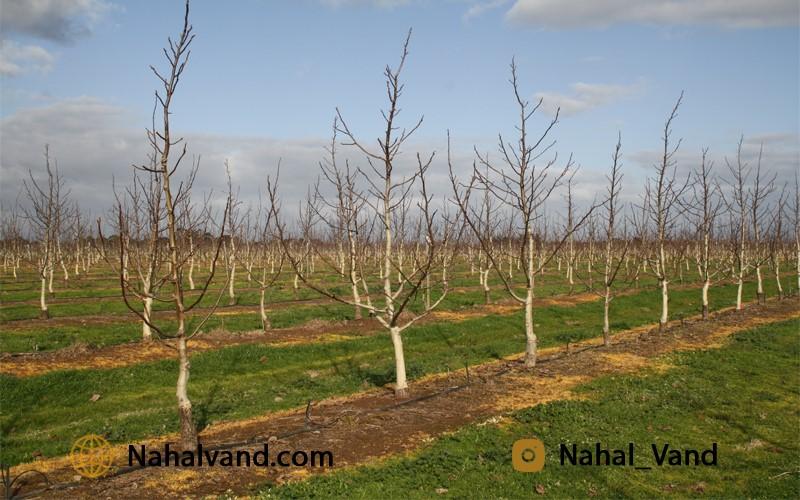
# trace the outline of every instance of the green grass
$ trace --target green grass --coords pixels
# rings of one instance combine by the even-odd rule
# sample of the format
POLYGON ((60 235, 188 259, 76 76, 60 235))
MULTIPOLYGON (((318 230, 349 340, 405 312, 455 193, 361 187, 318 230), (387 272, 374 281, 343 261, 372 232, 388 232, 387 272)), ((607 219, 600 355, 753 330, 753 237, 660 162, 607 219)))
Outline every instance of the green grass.
POLYGON ((716 498, 798 498, 800 494, 800 445, 797 432, 800 427, 800 338, 797 320, 760 327, 735 335, 729 345, 720 349, 668 355, 665 360, 675 367, 665 373, 648 372, 627 376, 608 376, 586 384, 580 390, 587 400, 553 402, 510 414, 510 423, 486 426, 471 425, 436 441, 411 457, 394 458, 375 466, 366 466, 313 477, 305 481, 262 490, 259 498, 435 498, 440 487, 448 490, 442 498, 536 498, 536 487, 552 498, 624 497, 649 498, 671 494, 677 497, 706 496, 716 498), (625 448, 630 441, 636 444, 636 465, 654 467, 649 471, 637 471, 629 467, 561 466, 559 462, 559 443, 590 447, 599 442, 610 448, 625 448), (649 443, 669 443, 675 447, 705 449, 718 442, 718 466, 657 467, 649 443), (538 473, 522 473, 512 470, 510 451, 514 440, 536 436, 546 444, 546 468, 538 473))
MULTIPOLYGON (((21 323, 22 328, 7 328, 0 338, 0 352, 25 352, 55 350, 81 343, 96 347, 112 345, 139 340, 141 336, 141 325, 132 314, 123 315, 124 305, 119 298, 116 302, 80 302, 52 305, 50 310, 54 318, 70 316, 77 319, 88 314, 109 314, 103 324, 88 324, 79 326, 58 326, 28 327, 21 323)), ((274 328, 286 328, 300 325, 312 319, 339 321, 353 318, 353 307, 333 302, 321 305, 306 305, 302 302, 271 306, 268 301, 268 315, 274 328)), ((262 328, 257 310, 249 313, 213 317, 204 327, 206 331, 221 328, 234 333, 262 328)), ((452 290, 440 305, 438 310, 452 310, 482 304, 485 299, 481 290, 452 290)), ((565 293, 565 287, 557 284, 541 286, 537 291, 538 296, 545 297, 565 293)), ((259 300, 256 293, 244 293, 239 296, 238 304, 256 306, 259 300)), ((491 292, 492 300, 501 300, 507 297, 505 291, 495 287, 491 292)), ((420 310, 423 304, 422 296, 418 295, 410 305, 411 310, 420 310)), ((159 323, 168 331, 174 328, 174 323, 168 320, 159 323)), ((32 305, 23 305, 25 317, 32 316, 32 305)), ((222 299, 218 312, 225 313, 226 299, 222 299)), ((167 310, 168 304, 159 304, 156 310, 167 310)), ((7 306, 5 312, 11 314, 16 306, 7 306)), ((306 297, 311 291, 305 290, 301 297, 306 297)))
MULTIPOLYGON (((89 432, 105 434, 113 442, 126 442, 177 430, 174 390, 177 370, 175 361, 165 360, 106 370, 59 371, 28 378, 0 376, 0 412, 0 460, 13 464, 29 460, 35 450, 49 457, 66 453, 74 439, 89 432), (102 395, 96 403, 89 400, 94 393, 102 395)), ((383 385, 393 380, 392 344, 384 334, 324 344, 309 344, 279 347, 266 345, 243 345, 199 353, 193 356, 190 395, 195 405, 195 416, 201 427, 215 421, 237 419, 302 405, 309 399, 317 400, 383 385)), ((462 369, 465 362, 475 364, 524 350, 521 312, 509 315, 481 317, 455 324, 438 322, 411 327, 404 334, 408 377, 413 379, 428 373, 462 369)), ((541 308, 536 311, 535 321, 542 348, 600 335, 603 304, 594 302, 571 306, 541 308)), ((657 291, 644 291, 639 294, 619 297, 614 303, 612 329, 619 330, 653 322, 658 318, 659 296, 657 291)), ((697 290, 682 290, 672 293, 673 318, 694 313, 697 308, 697 290)), ((734 299, 735 286, 718 289, 711 308, 725 307, 734 299)))

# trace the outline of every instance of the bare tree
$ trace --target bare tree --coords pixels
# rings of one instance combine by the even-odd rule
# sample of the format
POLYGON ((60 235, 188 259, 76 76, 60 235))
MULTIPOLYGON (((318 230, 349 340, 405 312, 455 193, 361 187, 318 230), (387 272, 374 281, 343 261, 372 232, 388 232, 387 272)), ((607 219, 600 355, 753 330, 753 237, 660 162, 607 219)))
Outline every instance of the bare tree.
MULTIPOLYGON (((141 176, 134 172, 132 187, 128 188, 123 195, 117 195, 117 205, 116 228, 125 252, 119 264, 125 267, 118 270, 125 279, 127 287, 136 289, 135 295, 142 301, 142 337, 144 341, 151 341, 153 336, 151 326, 153 302, 165 280, 158 280, 164 258, 161 240, 164 236, 163 190, 161 184, 161 178, 155 173, 148 171, 141 176), (130 278, 130 267, 138 278, 138 287, 130 278)), ((156 157, 154 153, 150 158, 150 169, 156 169, 156 157)), ((111 266, 115 267, 114 258, 104 252, 104 256, 111 266)))
MULTIPOLYGON (((322 211, 317 198, 310 194, 298 222, 303 242, 299 256, 290 243, 286 222, 280 219, 276 225, 282 246, 297 277, 308 287, 337 301, 367 310, 389 331, 394 350, 396 379, 395 392, 396 397, 407 397, 408 391, 402 332, 436 308, 448 293, 447 281, 441 281, 439 297, 425 305, 418 314, 407 308, 437 263, 441 264, 441 252, 437 251, 443 240, 435 222, 435 212, 430 203, 432 198, 427 189, 426 174, 434 158, 433 154, 426 157, 416 154, 417 170, 408 177, 399 179, 395 171, 398 154, 408 139, 422 124, 422 117, 410 129, 400 129, 396 122, 400 110, 399 103, 404 87, 400 78, 407 57, 411 31, 409 31, 397 69, 386 66, 384 73, 389 106, 382 114, 386 125, 381 137, 377 139, 377 149, 368 148, 353 133, 339 110, 337 131, 347 139, 345 144, 363 154, 370 168, 357 170, 368 187, 363 197, 364 209, 370 211, 374 216, 382 237, 379 254, 383 305, 369 299, 369 292, 366 283, 369 277, 363 265, 359 266, 359 281, 364 284, 367 301, 355 301, 332 292, 323 285, 314 281, 307 267, 302 264, 320 254, 321 249, 315 243, 315 228, 319 220, 318 214, 322 211), (411 190, 418 186, 417 202, 418 214, 414 235, 419 243, 406 248, 407 217, 406 212, 411 204, 411 190), (410 271, 403 266, 409 251, 413 266, 410 271)), ((268 190, 275 217, 279 208, 275 184, 268 190)), ((345 181, 346 196, 356 195, 345 181)))
MULTIPOLYGON (((362 318, 361 295, 360 287, 365 286, 366 282, 361 279, 359 269, 368 235, 368 220, 362 216, 366 202, 363 191, 357 187, 357 170, 352 169, 347 159, 343 168, 338 162, 336 146, 338 131, 338 116, 333 121, 333 130, 330 144, 327 148, 328 157, 319 165, 323 180, 333 189, 334 193, 329 200, 321 190, 318 182, 315 186, 314 195, 323 209, 315 211, 315 215, 327 225, 331 232, 331 236, 337 248, 337 263, 329 262, 332 268, 338 268, 338 274, 345 278, 350 288, 354 310, 354 318, 357 320, 362 318)), ((311 207, 317 207, 315 202, 311 207)), ((366 295, 368 302, 370 295, 366 295)))
POLYGON ((558 111, 540 135, 532 141, 528 135, 529 122, 542 103, 541 98, 533 108, 529 102, 521 97, 517 76, 516 64, 512 59, 510 82, 519 112, 518 135, 515 145, 506 141, 502 135, 498 135, 498 147, 501 159, 500 164, 474 150, 481 168, 474 164, 470 181, 464 185, 455 175, 448 148, 448 161, 454 198, 465 222, 478 241, 509 295, 516 301, 524 306, 526 347, 525 352, 525 365, 531 367, 535 365, 537 353, 537 337, 534 332, 533 309, 535 278, 560 249, 564 242, 591 213, 591 209, 579 220, 571 230, 565 230, 563 238, 552 247, 550 252, 541 254, 537 261, 537 224, 540 220, 545 203, 569 172, 572 165, 571 157, 563 167, 552 170, 558 159, 556 153, 542 164, 537 163, 553 146, 555 142, 547 142, 549 133, 558 121, 558 111), (500 256, 480 225, 480 214, 470 202, 471 195, 475 190, 487 192, 506 210, 510 212, 519 224, 516 253, 524 264, 525 288, 523 293, 519 293, 501 269, 500 256))
MULTIPOLYGON (((263 332, 268 331, 272 326, 266 312, 266 290, 275 284, 282 272, 285 259, 276 235, 275 220, 273 212, 269 207, 265 207, 260 200, 251 225, 249 217, 246 217, 241 233, 244 241, 243 250, 237 254, 237 259, 245 259, 244 267, 247 273, 248 281, 253 281, 259 286, 259 312, 263 332)), ((232 219, 231 226, 231 233, 237 232, 236 223, 232 219)))
POLYGON ((750 221, 752 225, 752 237, 753 247, 752 254, 757 282, 757 300, 759 304, 764 303, 765 297, 761 267, 766 260, 762 243, 762 227, 764 227, 769 210, 765 205, 766 199, 773 193, 776 174, 764 177, 762 170, 762 164, 763 144, 760 145, 753 184, 749 192, 750 206, 750 221))
POLYGON ((674 158, 681 143, 680 138, 673 147, 671 142, 672 124, 676 117, 683 98, 683 91, 674 106, 664 126, 662 139, 663 151, 659 163, 654 166, 656 176, 652 179, 648 179, 646 186, 645 203, 649 220, 655 227, 655 262, 651 263, 651 269, 657 280, 662 292, 662 308, 659 326, 662 330, 668 321, 669 299, 668 287, 669 281, 669 274, 667 270, 667 251, 666 247, 673 225, 680 216, 679 205, 678 201, 688 185, 688 180, 681 185, 676 176, 677 163, 674 158))
POLYGON ((157 215, 150 213, 154 220, 163 218, 167 245, 165 259, 167 268, 159 277, 153 277, 155 284, 150 291, 165 290, 171 297, 156 298, 161 302, 172 302, 176 323, 174 329, 156 324, 153 317, 147 319, 129 299, 130 294, 141 300, 148 298, 128 279, 125 265, 130 243, 130 222, 121 202, 118 204, 119 250, 119 274, 123 300, 129 309, 147 324, 159 340, 172 339, 178 356, 178 373, 176 393, 180 423, 180 444, 183 450, 195 450, 197 446, 197 431, 192 415, 192 404, 187 392, 190 372, 188 341, 200 332, 219 304, 224 288, 220 292, 215 303, 191 328, 187 330, 187 316, 204 298, 214 277, 229 216, 232 194, 230 188, 219 224, 219 234, 212 249, 209 275, 191 302, 186 301, 183 279, 185 268, 197 248, 188 244, 187 235, 197 231, 205 232, 205 227, 213 218, 209 199, 205 199, 201 210, 194 210, 191 198, 192 188, 200 163, 195 160, 184 179, 177 179, 176 175, 187 153, 187 147, 182 138, 174 139, 170 128, 170 106, 189 57, 189 47, 194 38, 189 20, 189 0, 186 1, 182 30, 176 42, 168 38, 168 46, 163 51, 167 61, 167 72, 163 73, 151 66, 153 72, 163 85, 163 91, 156 92, 157 105, 162 114, 159 128, 148 129, 147 134, 150 145, 156 153, 156 163, 135 167, 156 177, 163 193, 163 204, 148 206, 148 210, 164 210, 157 215), (176 155, 172 155, 173 147, 179 148, 176 155))
POLYGON ((769 259, 773 270, 779 300, 784 298, 784 291, 781 279, 781 262, 784 252, 784 224, 787 196, 786 190, 784 186, 776 203, 771 223, 773 231, 769 239, 768 248, 769 259))
POLYGON ((794 231, 795 247, 796 277, 797 281, 796 294, 800 294, 800 182, 798 182, 798 175, 795 173, 795 191, 793 207, 793 221, 794 231))
POLYGON ((738 142, 735 165, 726 158, 725 161, 731 176, 728 183, 731 190, 732 199, 725 198, 731 222, 732 236, 735 243, 734 249, 734 262, 737 285, 736 311, 742 310, 742 301, 744 277, 749 265, 747 258, 747 227, 748 207, 750 206, 749 195, 746 188, 750 172, 749 165, 743 160, 742 155, 743 135, 738 142))
POLYGON ((604 310, 603 331, 604 345, 610 345, 609 306, 613 299, 612 288, 625 257, 629 243, 627 239, 620 255, 616 257, 614 243, 618 236, 617 227, 619 208, 619 199, 622 179, 620 155, 621 147, 621 134, 620 134, 612 156, 612 165, 611 172, 606 177, 608 182, 607 195, 604 202, 605 214, 605 255, 603 273, 604 281, 604 310))
POLYGON ((686 204, 686 211, 694 222, 695 233, 698 239, 697 259, 700 277, 703 283, 702 290, 702 313, 704 321, 708 319, 709 309, 708 293, 713 279, 721 270, 711 271, 711 244, 713 237, 713 231, 717 215, 722 206, 722 202, 719 191, 719 187, 714 180, 712 172, 713 162, 707 159, 708 152, 707 148, 702 150, 700 167, 693 172, 692 194, 690 202, 686 204))
POLYGON ((41 248, 39 253, 37 270, 41 281, 40 296, 40 318, 49 319, 49 312, 46 300, 46 292, 48 277, 50 281, 50 289, 52 293, 52 276, 57 254, 60 226, 60 221, 67 217, 69 192, 65 190, 63 178, 60 176, 57 165, 51 165, 49 148, 47 144, 44 149, 46 178, 44 181, 38 181, 34 178, 33 173, 29 171, 30 182, 24 180, 24 187, 30 206, 24 209, 25 216, 30 224, 35 240, 39 242, 41 248))
POLYGON ((18 279, 18 270, 23 253, 23 227, 21 214, 18 199, 11 208, 3 206, 1 210, 2 214, 2 226, 0 226, 0 231, 2 231, 3 253, 3 261, 4 271, 7 272, 10 265, 12 275, 15 281, 18 279))

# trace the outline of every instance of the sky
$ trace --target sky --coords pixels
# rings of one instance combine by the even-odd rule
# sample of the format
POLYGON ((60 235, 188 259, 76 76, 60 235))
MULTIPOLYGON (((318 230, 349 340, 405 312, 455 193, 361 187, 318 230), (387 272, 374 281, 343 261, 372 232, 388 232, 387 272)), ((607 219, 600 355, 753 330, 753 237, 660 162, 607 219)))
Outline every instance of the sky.
MULTIPOLYGON (((190 154, 202 157, 197 190, 224 190, 224 159, 228 159, 242 199, 254 201, 281 159, 284 202, 296 202, 316 178, 337 106, 355 134, 367 141, 380 136, 386 99, 382 70, 397 63, 407 31, 413 29, 405 71, 401 122, 409 127, 422 115, 423 125, 407 145, 401 161, 410 164, 416 152, 438 152, 430 172, 437 195, 446 195, 446 135, 451 130, 456 171, 468 173, 474 158, 473 148, 495 155, 498 134, 512 138, 518 114, 508 80, 512 56, 517 62, 521 94, 533 103, 544 100, 531 125, 540 131, 560 107, 560 120, 553 133, 560 159, 572 155, 579 168, 577 198, 587 200, 594 196, 608 168, 618 132, 623 144, 624 198, 635 201, 656 156, 665 119, 682 90, 685 96, 672 134, 683 141, 678 154, 679 169, 687 172, 699 162, 701 148, 708 147, 720 174, 743 135, 745 156, 750 162, 763 143, 765 167, 777 172, 779 184, 792 180, 800 162, 798 1, 794 0, 593 0, 307 0, 289 1, 243 0, 232 2, 194 0, 189 15, 197 37, 173 106, 172 129, 188 141, 190 154)), ((165 67, 161 47, 180 31, 184 2, 176 0, 2 0, 0 15, 0 194, 5 207, 16 201, 28 171, 41 176, 44 145, 48 143, 74 199, 94 215, 102 215, 113 201, 112 183, 125 184, 132 174, 131 164, 144 162, 156 80, 148 66, 165 67)), ((366 162, 342 147, 356 164, 366 162)))

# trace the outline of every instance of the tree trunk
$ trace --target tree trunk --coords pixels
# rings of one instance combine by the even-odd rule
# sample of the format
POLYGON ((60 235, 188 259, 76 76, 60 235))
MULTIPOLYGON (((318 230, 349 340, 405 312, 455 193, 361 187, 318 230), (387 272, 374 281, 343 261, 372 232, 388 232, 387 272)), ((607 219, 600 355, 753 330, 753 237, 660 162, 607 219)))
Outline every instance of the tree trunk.
POLYGON ((709 311, 708 292, 710 285, 710 281, 706 280, 703 285, 702 290, 702 314, 703 320, 708 320, 709 315, 709 311))
POLYGON ((740 312, 743 308, 742 302, 743 288, 743 277, 740 272, 738 279, 737 297, 736 302, 736 310, 740 312))
POLYGON ((259 307, 262 326, 262 330, 265 332, 271 328, 271 324, 266 314, 265 305, 265 288, 261 286, 260 293, 259 307))
POLYGON ((757 300, 758 304, 762 304, 764 302, 764 298, 765 294, 764 293, 762 276, 761 271, 761 265, 756 265, 757 289, 757 300))
POLYGON ((525 330, 526 340, 525 363, 525 367, 534 367, 537 360, 537 337, 534 332, 533 315, 533 290, 530 286, 527 291, 525 306, 525 330))
POLYGON ((150 321, 151 317, 153 298, 148 296, 144 300, 144 305, 143 316, 145 320, 142 327, 143 337, 143 341, 152 341, 152 332, 150 327, 148 323, 150 321))
POLYGON ((195 284, 193 278, 194 262, 194 258, 193 256, 189 258, 189 259, 188 282, 190 290, 194 290, 195 288, 195 284))
POLYGON ((408 388, 406 376, 406 372, 402 339, 400 331, 398 327, 392 327, 390 330, 390 334, 394 349, 396 369, 396 373, 395 396, 398 398, 404 398, 408 397, 408 388))
POLYGON ((662 311, 660 320, 659 325, 659 330, 663 330, 668 322, 668 282, 665 278, 661 278, 660 282, 662 294, 662 311))
POLYGON ((49 319, 49 314, 48 307, 46 301, 46 279, 43 273, 42 275, 41 280, 40 307, 40 319, 49 319))
POLYGON ((609 313, 609 307, 611 299, 611 290, 610 286, 605 286, 604 308, 603 331, 603 338, 605 347, 610 345, 610 336, 609 313))
POLYGON ((229 296, 229 305, 231 306, 236 304, 236 300, 234 291, 234 287, 236 266, 236 262, 232 262, 230 270, 229 288, 228 292, 229 296))
POLYGON ((189 399, 187 389, 189 377, 189 371, 190 365, 186 345, 186 338, 182 335, 177 338, 177 345, 179 353, 179 374, 177 384, 176 393, 178 404, 181 431, 180 444, 182 451, 196 451, 198 442, 196 428, 192 416, 192 404, 189 399))

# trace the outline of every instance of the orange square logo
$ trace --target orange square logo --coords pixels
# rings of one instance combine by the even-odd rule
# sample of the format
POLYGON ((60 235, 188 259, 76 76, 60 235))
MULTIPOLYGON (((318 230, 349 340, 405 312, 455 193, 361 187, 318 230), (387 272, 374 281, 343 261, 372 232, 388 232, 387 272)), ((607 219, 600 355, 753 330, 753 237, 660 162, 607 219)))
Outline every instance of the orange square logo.
POLYGON ((542 441, 535 438, 519 439, 513 444, 512 451, 512 464, 515 470, 521 472, 538 472, 543 469, 545 460, 545 449, 542 441))

